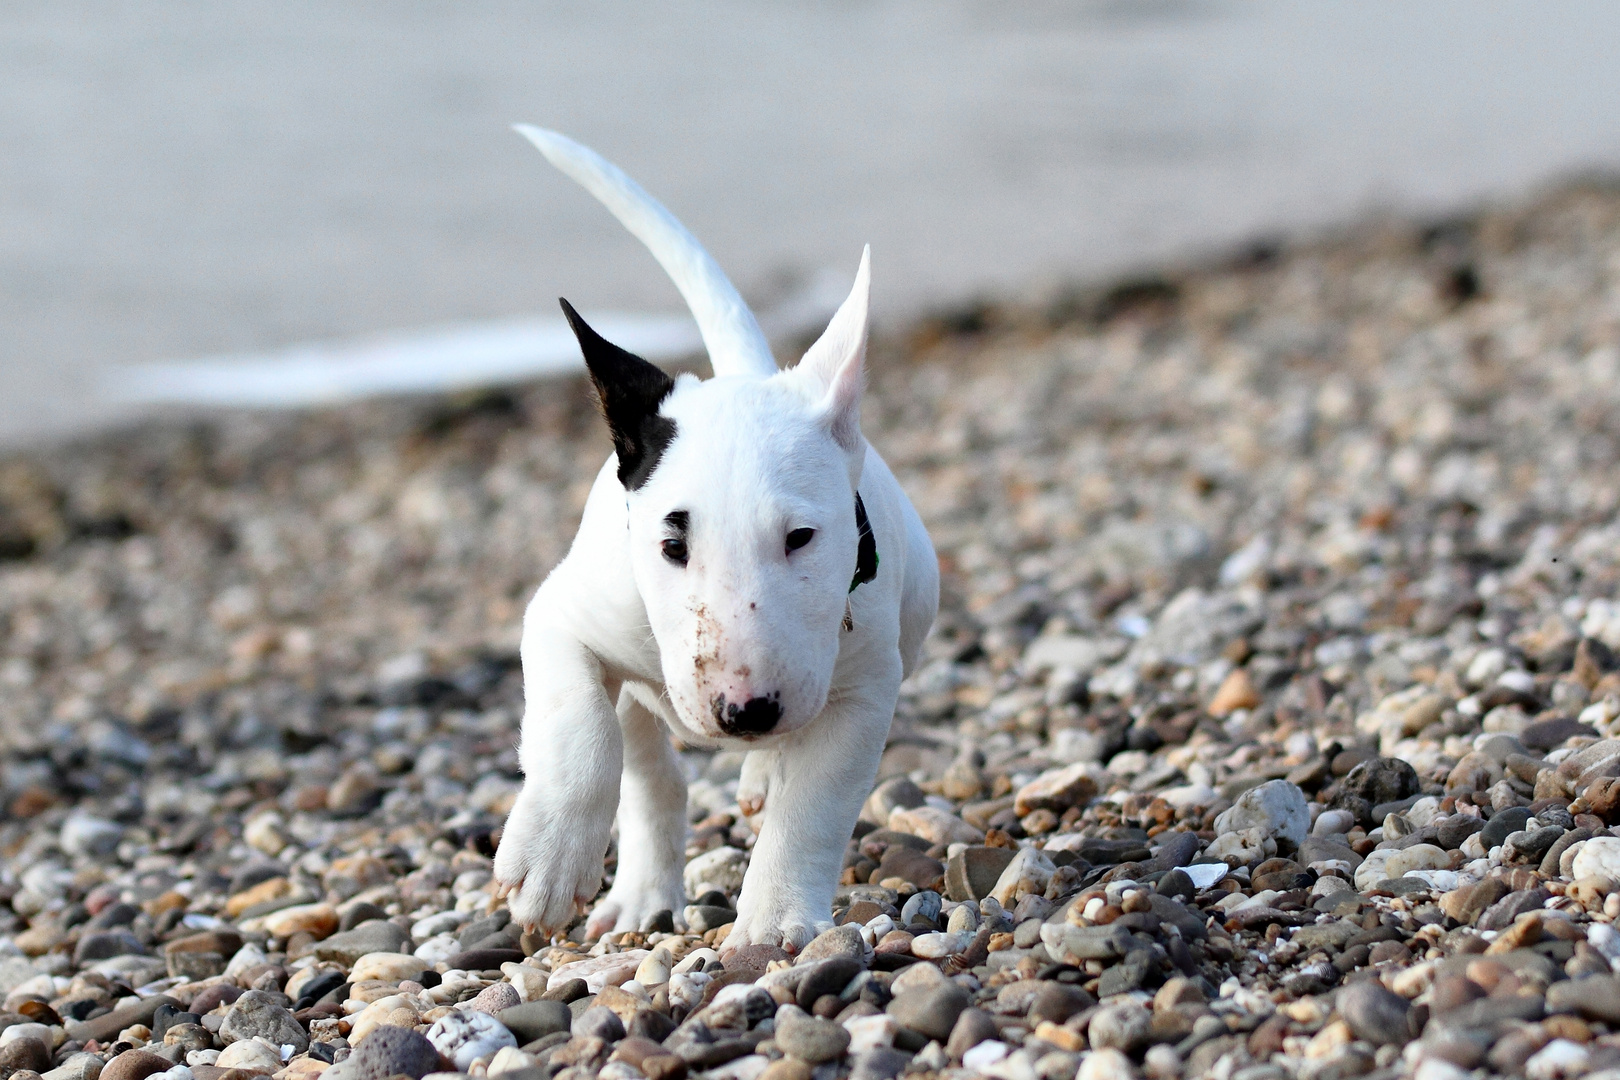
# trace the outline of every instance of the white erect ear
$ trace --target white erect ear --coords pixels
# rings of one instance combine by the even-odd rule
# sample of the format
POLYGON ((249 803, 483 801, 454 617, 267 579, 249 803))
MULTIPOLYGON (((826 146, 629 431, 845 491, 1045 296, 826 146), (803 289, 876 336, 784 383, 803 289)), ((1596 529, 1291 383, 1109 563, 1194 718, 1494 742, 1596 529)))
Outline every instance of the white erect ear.
POLYGON ((868 333, 870 278, 870 245, 864 250, 852 290, 833 317, 825 331, 803 356, 797 368, 807 378, 812 390, 820 390, 822 414, 834 439, 847 451, 854 452, 861 446, 859 406, 864 384, 864 362, 868 333))

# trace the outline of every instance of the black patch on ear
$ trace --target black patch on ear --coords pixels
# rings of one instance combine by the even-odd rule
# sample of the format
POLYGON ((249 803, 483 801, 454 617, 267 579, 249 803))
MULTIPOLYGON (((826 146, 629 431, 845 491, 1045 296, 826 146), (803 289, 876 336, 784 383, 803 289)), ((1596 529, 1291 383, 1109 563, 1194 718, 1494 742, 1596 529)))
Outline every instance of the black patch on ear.
POLYGON ((857 567, 849 590, 851 594, 859 585, 872 581, 876 576, 879 560, 875 539, 862 499, 857 491, 855 502, 856 520, 859 538, 858 543, 857 567))
POLYGON ((615 447, 618 463, 617 475, 625 489, 633 492, 645 483, 658 464, 661 454, 678 432, 674 421, 657 413, 660 405, 674 388, 674 381, 658 367, 600 337, 564 298, 559 301, 578 340, 615 447))

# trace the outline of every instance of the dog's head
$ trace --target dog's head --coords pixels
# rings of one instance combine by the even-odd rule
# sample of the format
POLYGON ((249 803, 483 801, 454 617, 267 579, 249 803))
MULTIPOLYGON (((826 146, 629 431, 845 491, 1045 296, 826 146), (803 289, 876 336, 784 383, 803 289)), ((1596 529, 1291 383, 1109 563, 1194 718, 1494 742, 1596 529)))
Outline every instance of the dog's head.
POLYGON ((612 434, 628 508, 631 566, 659 649, 665 682, 679 720, 696 735, 750 739, 795 730, 810 722, 826 704, 860 543, 855 497, 866 449, 859 419, 868 318, 869 260, 864 255, 852 293, 798 365, 768 378, 671 379, 658 368, 602 339, 565 303, 612 434))

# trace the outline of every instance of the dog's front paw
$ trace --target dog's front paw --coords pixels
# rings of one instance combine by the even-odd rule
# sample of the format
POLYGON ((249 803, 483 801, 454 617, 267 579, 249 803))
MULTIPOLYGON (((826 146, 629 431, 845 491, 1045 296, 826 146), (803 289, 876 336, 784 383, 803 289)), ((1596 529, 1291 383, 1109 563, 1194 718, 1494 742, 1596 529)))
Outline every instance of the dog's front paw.
POLYGON ((834 926, 826 912, 819 915, 812 911, 799 909, 787 904, 778 905, 768 903, 755 910, 741 912, 721 951, 723 959, 737 949, 747 945, 767 945, 779 947, 791 954, 796 954, 818 935, 834 926))
POLYGON ((619 880, 591 913, 586 925, 586 940, 593 940, 605 934, 639 931, 654 917, 665 911, 671 912, 678 925, 684 925, 684 891, 678 876, 671 882, 651 884, 619 880))
POLYGON ((514 923, 550 935, 563 933, 601 889, 608 838, 607 830, 536 809, 525 812, 524 800, 520 798, 505 826, 494 863, 494 877, 505 898, 514 923))

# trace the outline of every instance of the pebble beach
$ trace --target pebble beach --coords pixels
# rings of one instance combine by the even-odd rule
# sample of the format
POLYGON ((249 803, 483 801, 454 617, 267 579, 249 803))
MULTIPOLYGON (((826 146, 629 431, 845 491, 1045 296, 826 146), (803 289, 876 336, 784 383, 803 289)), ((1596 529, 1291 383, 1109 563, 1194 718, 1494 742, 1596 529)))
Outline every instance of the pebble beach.
POLYGON ((1018 1080, 1620 1079, 1620 188, 1592 183, 1442 223, 1380 222, 1029 303, 951 311, 875 341, 863 424, 927 522, 942 561, 943 602, 922 669, 905 685, 882 767, 847 850, 831 928, 795 955, 756 945, 720 956, 755 833, 735 801, 741 756, 682 748, 689 779, 688 906, 601 941, 538 939, 510 923, 490 881, 502 821, 518 790, 519 618, 530 593, 566 548, 609 443, 583 381, 322 411, 165 420, 0 462, 0 1080, 372 1080, 503 1076, 516 1080, 889 1080, 900 1076, 1018 1080))

